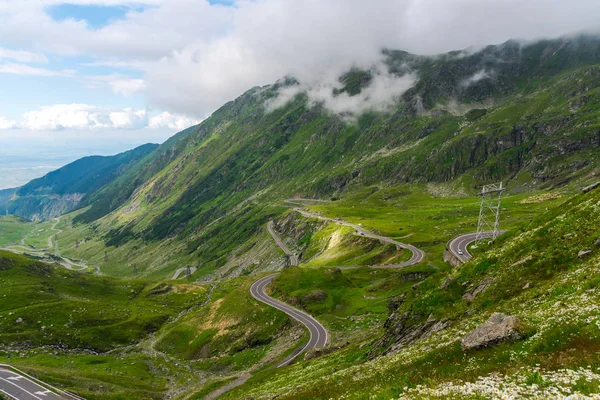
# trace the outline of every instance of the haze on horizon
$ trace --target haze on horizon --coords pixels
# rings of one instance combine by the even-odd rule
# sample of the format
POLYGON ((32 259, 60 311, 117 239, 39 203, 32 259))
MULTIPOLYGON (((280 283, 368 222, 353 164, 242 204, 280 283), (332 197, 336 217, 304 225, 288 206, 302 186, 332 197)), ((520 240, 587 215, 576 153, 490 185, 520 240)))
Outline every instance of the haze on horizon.
MULTIPOLYGON (((380 62, 382 48, 401 49, 420 54, 435 54, 457 49, 474 48, 518 38, 526 41, 581 32, 597 32, 600 2, 592 0, 559 1, 473 0, 380 0, 376 6, 361 0, 304 0, 291 3, 280 0, 70 0, 8 0, 0 3, 0 76, 4 85, 0 97, 0 189, 17 186, 75 159, 92 154, 113 154, 147 142, 161 142, 176 132, 204 119, 221 105, 254 86, 269 84, 286 75, 292 75, 308 88, 328 87, 344 71, 353 66, 370 67, 380 62)), ((408 82, 391 82, 384 79, 383 84, 404 88, 408 82)))

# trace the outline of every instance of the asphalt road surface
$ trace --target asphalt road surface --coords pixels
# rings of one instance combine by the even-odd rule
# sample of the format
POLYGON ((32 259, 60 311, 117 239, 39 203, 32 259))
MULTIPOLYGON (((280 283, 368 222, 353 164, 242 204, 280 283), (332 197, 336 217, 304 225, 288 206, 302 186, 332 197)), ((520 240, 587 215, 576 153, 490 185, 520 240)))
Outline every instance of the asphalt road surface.
MULTIPOLYGON (((255 299, 279 310, 305 325, 310 333, 310 338, 308 342, 304 347, 297 349, 287 358, 278 365, 278 367, 288 365, 301 354, 309 349, 326 345, 328 340, 328 334, 326 330, 315 318, 304 312, 272 298, 265 293, 266 286, 274 279, 277 274, 273 274, 255 281, 250 289, 250 293, 255 299)), ((356 230, 358 235, 378 240, 382 242, 393 244, 399 248, 406 249, 412 252, 412 257, 407 261, 395 264, 372 266, 375 268, 400 268, 416 264, 420 262, 424 259, 424 252, 414 246, 402 243, 387 237, 377 235, 365 229, 358 225, 343 221, 324 217, 296 208, 294 210, 307 217, 325 220, 338 224, 351 227, 356 230)), ((292 266, 297 266, 299 263, 297 256, 289 249, 275 231, 273 225, 273 221, 270 221, 267 226, 269 232, 277 244, 288 256, 292 266)))
MULTIPOLYGON (((468 245, 476 241, 477 237, 477 232, 473 232, 458 236, 451 240, 448 244, 448 248, 451 253, 463 263, 469 261, 472 257, 468 250, 468 245)), ((484 232, 483 235, 484 238, 489 238, 493 237, 493 232, 484 232)), ((500 231, 501 235, 507 231, 500 231)))
POLYGON ((15 372, 5 369, 0 368, 0 393, 3 393, 9 397, 19 400, 60 400, 65 399, 55 393, 36 383, 32 380, 15 372))
POLYGON ((273 225, 273 221, 270 221, 267 226, 268 231, 271 235, 278 246, 288 255, 290 262, 290 266, 298 266, 299 262, 297 257, 285 244, 275 231, 273 225))
POLYGON ((321 347, 326 345, 328 341, 328 334, 325 328, 314 318, 308 314, 284 303, 274 299, 265 293, 266 286, 274 279, 277 274, 273 274, 262 278, 253 283, 250 289, 251 295, 257 300, 281 311, 285 313, 294 319, 306 326, 310 333, 310 340, 302 347, 297 349, 289 356, 276 366, 279 367, 288 365, 301 354, 307 350, 317 347, 321 347))
POLYGON ((394 264, 371 266, 374 268, 400 268, 414 265, 422 261, 425 256, 424 252, 413 245, 402 243, 387 237, 378 235, 366 230, 358 225, 341 220, 324 217, 298 208, 293 208, 293 210, 307 217, 320 219, 335 223, 339 225, 351 227, 361 236, 379 240, 379 241, 392 244, 400 248, 410 250, 413 256, 407 261, 394 264))

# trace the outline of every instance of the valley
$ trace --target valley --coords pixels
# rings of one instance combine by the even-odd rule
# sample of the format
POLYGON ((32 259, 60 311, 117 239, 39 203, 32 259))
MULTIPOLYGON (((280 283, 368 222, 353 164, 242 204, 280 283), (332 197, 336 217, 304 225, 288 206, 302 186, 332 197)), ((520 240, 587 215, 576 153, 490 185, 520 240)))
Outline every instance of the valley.
POLYGON ((526 42, 511 41, 475 49, 429 56, 383 49, 380 66, 347 69, 332 86, 321 87, 319 92, 350 105, 374 96, 385 65, 387 87, 411 82, 386 108, 370 108, 354 113, 332 109, 329 97, 315 102, 313 89, 290 77, 245 92, 196 125, 180 131, 160 145, 148 144, 111 157, 86 157, 0 196, 10 215, 0 217, 0 364, 6 363, 53 386, 88 399, 302 399, 551 398, 555 397, 594 398, 600 391, 600 188, 594 185, 600 178, 600 39, 590 34, 526 42), (501 236, 474 243, 481 210, 481 186, 502 181, 505 187, 499 208, 501 236))

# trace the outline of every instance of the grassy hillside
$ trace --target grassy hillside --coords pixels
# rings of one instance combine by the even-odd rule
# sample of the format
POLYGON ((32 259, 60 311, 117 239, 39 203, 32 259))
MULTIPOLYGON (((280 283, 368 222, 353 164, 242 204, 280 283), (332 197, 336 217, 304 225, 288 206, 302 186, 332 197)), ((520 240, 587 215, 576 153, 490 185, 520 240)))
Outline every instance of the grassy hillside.
POLYGON ((127 351, 131 346, 148 339, 165 325, 174 321, 180 313, 206 303, 208 299, 207 286, 145 281, 125 281, 68 271, 62 267, 45 264, 20 255, 0 251, 0 283, 3 289, 0 295, 0 356, 1 360, 23 368, 58 385, 75 390, 89 398, 163 398, 164 392, 173 389, 173 381, 198 379, 171 362, 149 354, 127 351))
POLYGON ((3 290, 0 300, 0 346, 13 349, 50 346, 106 351, 116 346, 134 343, 158 328, 181 310, 203 300, 205 289, 199 286, 191 290, 182 291, 173 285, 139 281, 120 281, 110 278, 102 278, 68 271, 61 267, 55 267, 7 252, 0 252, 0 280, 3 290), (41 328, 43 335, 38 335, 41 328))
MULTIPOLYGON (((229 263, 232 254, 252 247, 267 221, 284 213, 280 201, 293 196, 347 199, 368 188, 381 189, 392 185, 402 192, 405 183, 421 183, 425 192, 439 197, 456 197, 474 193, 482 183, 503 180, 513 194, 573 187, 593 181, 599 172, 600 131, 598 38, 580 37, 522 45, 512 42, 471 53, 452 53, 437 57, 423 57, 400 52, 387 52, 389 67, 399 74, 406 72, 398 65, 407 65, 418 74, 418 80, 389 113, 367 112, 351 121, 307 100, 301 93, 284 106, 271 111, 266 106, 284 86, 294 85, 293 79, 250 91, 221 108, 201 124, 176 135, 131 170, 84 201, 85 209, 73 219, 79 232, 66 244, 75 257, 102 258, 106 250, 111 259, 147 265, 147 276, 167 276, 180 264, 191 264, 213 271, 229 263), (74 243, 82 237, 92 237, 95 245, 83 254, 74 249, 74 243), (468 79, 483 70, 485 79, 468 79)), ((355 71, 341 78, 347 93, 357 93, 370 82, 366 72, 355 71)), ((415 244, 427 239, 407 226, 403 236, 414 234, 405 240, 415 244)), ((132 275, 129 267, 116 271, 112 272, 124 276, 132 275)), ((452 236, 438 234, 441 243, 452 236)))
MULTIPOLYGON (((390 314, 379 337, 352 343, 341 350, 279 371, 266 371, 224 398, 258 398, 262 397, 327 399, 332 398, 364 399, 367 392, 370 398, 383 399, 400 397, 421 399, 437 396, 456 398, 487 398, 499 395, 557 397, 573 394, 586 395, 600 391, 600 361, 597 350, 600 346, 599 303, 600 227, 600 190, 571 198, 561 206, 534 219, 530 223, 512 231, 489 250, 471 262, 445 272, 432 274, 420 284, 409 288, 395 287, 399 294, 389 300, 390 314), (459 339, 486 320, 495 311, 518 317, 522 321, 519 329, 520 338, 474 350, 462 350, 459 339), (580 256, 580 250, 592 250, 588 255, 580 256)), ((305 287, 304 278, 285 279, 276 285, 292 294, 305 287)), ((351 290, 356 286, 345 280, 323 286, 332 291, 351 290)), ((320 307, 310 306, 318 314, 320 307)))
POLYGON ((28 221, 20 217, 10 215, 6 216, 0 216, 0 247, 4 247, 8 245, 16 244, 20 244, 21 241, 31 229, 32 224, 28 221))

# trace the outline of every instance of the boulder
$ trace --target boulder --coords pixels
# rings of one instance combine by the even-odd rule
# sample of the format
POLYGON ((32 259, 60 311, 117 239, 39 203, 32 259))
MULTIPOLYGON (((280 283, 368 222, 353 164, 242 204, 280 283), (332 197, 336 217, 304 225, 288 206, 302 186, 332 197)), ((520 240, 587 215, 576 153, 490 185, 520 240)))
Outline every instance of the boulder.
POLYGON ((529 282, 525 284, 522 289, 525 290, 530 289, 532 286, 533 285, 529 282))
POLYGON ((592 250, 587 249, 585 250, 580 250, 578 254, 579 259, 580 258, 583 258, 593 252, 592 251, 592 250))
POLYGON ((328 294, 324 291, 319 289, 315 289, 317 290, 314 290, 302 297, 302 302, 306 304, 306 303, 310 303, 321 302, 328 298, 328 294))
POLYGON ((451 277, 447 278, 446 278, 442 284, 441 283, 440 289, 444 289, 446 288, 456 281, 456 279, 454 278, 449 278, 451 277))
POLYGON ((466 334, 461 340, 461 346, 464 351, 482 348, 506 341, 517 340, 521 338, 518 328, 520 321, 517 317, 506 315, 502 313, 493 313, 487 321, 479 326, 474 330, 466 334))
POLYGON ((597 182, 584 188, 583 191, 585 193, 587 193, 599 187, 600 187, 600 182, 597 182))
POLYGON ((600 247, 600 236, 595 242, 594 244, 596 247, 600 247))
POLYGON ((385 334, 373 344, 373 348, 368 354, 368 358, 371 359, 378 357, 384 354, 394 353, 416 341, 424 339, 433 334, 444 330, 450 326, 450 321, 446 319, 439 320, 432 316, 430 316, 425 320, 421 315, 410 312, 393 312, 388 318, 384 324, 385 334))
POLYGON ((16 323, 19 324, 23 323, 23 320, 20 316, 18 319, 17 317, 16 323))
POLYGON ((463 299, 469 302, 472 302, 479 294, 483 292, 490 286, 493 281, 493 279, 489 277, 482 279, 482 281, 476 286, 472 287, 463 295, 463 299))

